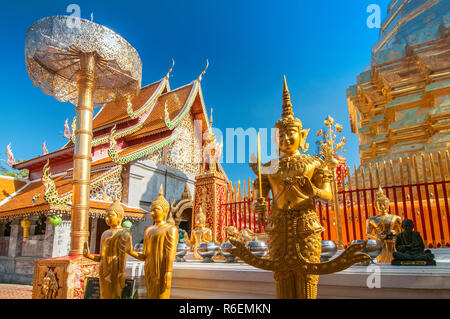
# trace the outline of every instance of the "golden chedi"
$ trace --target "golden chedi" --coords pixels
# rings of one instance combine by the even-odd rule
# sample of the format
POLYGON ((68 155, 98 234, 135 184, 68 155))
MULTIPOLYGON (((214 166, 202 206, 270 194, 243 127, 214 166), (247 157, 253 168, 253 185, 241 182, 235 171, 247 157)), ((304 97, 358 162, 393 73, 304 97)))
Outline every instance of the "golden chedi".
POLYGON ((150 205, 150 214, 154 224, 145 230, 143 248, 142 253, 137 253, 130 247, 130 255, 140 260, 144 261, 144 272, 148 299, 170 299, 170 293, 173 269, 173 263, 175 259, 178 240, 178 231, 176 226, 166 221, 170 206, 166 199, 164 198, 162 184, 158 196, 150 205))
MULTIPOLYGON (((318 275, 336 272, 347 268, 356 262, 367 260, 369 256, 360 252, 365 248, 366 243, 352 245, 337 258, 320 264, 321 246, 321 233, 324 229, 321 225, 313 204, 313 198, 332 200, 332 193, 330 184, 332 180, 332 174, 325 161, 318 157, 300 153, 299 149, 306 151, 308 147, 306 140, 309 129, 302 129, 302 122, 294 116, 285 77, 284 79, 283 102, 282 118, 275 124, 275 128, 279 130, 279 148, 282 156, 265 164, 260 168, 256 163, 249 164, 258 176, 255 182, 259 187, 259 198, 254 210, 264 219, 264 214, 267 209, 267 199, 271 191, 273 198, 272 206, 266 230, 269 249, 269 258, 259 258, 255 256, 240 242, 230 238, 230 242, 237 248, 232 251, 237 256, 249 264, 262 269, 273 271, 276 284, 277 298, 289 299, 302 298, 314 299, 317 295, 318 275)), ((259 147, 258 148, 258 164, 260 160, 259 147)))
POLYGON ((368 218, 366 222, 367 236, 369 239, 373 238, 382 242, 383 248, 380 254, 377 258, 378 262, 383 263, 390 263, 393 258, 393 253, 395 250, 395 240, 397 235, 402 231, 402 221, 401 217, 395 215, 389 214, 389 200, 384 193, 380 186, 375 194, 375 207, 378 215, 368 218))
POLYGON ((193 251, 195 261, 204 259, 198 254, 197 249, 201 243, 208 243, 212 241, 212 230, 206 227, 206 217, 202 210, 201 206, 198 213, 195 217, 195 224, 194 228, 191 233, 190 239, 186 239, 187 242, 191 247, 193 251))
POLYGON ((100 244, 100 255, 92 255, 89 250, 88 242, 84 243, 83 255, 87 258, 100 263, 99 273, 100 295, 100 299, 118 299, 122 298, 122 291, 125 286, 125 269, 128 251, 132 245, 131 233, 126 229, 121 226, 124 214, 124 210, 117 199, 106 210, 105 222, 111 228, 102 233, 100 244))

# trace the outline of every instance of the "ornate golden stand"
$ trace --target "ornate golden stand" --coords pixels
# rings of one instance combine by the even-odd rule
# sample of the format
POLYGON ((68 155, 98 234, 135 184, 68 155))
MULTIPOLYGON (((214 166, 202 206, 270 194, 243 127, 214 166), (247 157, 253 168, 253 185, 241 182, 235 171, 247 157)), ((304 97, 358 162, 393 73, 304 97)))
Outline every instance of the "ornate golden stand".
POLYGON ((76 105, 76 124, 74 145, 71 229, 71 243, 69 256, 45 259, 36 261, 33 285, 33 298, 82 298, 85 278, 91 276, 98 277, 97 263, 83 257, 83 245, 89 238, 89 203, 91 164, 91 152, 93 108, 107 102, 137 93, 140 89, 142 69, 142 63, 135 49, 121 37, 112 30, 79 17, 79 25, 72 26, 71 16, 57 16, 42 19, 31 26, 27 32, 25 50, 27 70, 35 86, 39 86, 46 93, 62 101, 69 101, 76 105))
POLYGON ((99 264, 81 256, 68 256, 36 260, 34 274, 32 296, 33 299, 82 299, 84 296, 85 285, 87 277, 98 277, 99 264))

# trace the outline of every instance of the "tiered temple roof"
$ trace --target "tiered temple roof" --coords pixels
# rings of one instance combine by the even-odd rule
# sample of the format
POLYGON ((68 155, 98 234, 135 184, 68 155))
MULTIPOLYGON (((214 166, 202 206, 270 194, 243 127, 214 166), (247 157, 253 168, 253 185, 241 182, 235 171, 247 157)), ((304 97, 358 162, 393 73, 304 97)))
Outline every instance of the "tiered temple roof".
MULTIPOLYGON (((200 120, 202 132, 210 128, 200 85, 201 76, 187 85, 171 90, 169 83, 170 70, 164 78, 141 89, 140 93, 132 99, 125 99, 105 104, 93 118, 93 128, 91 178, 90 215, 103 214, 115 196, 121 197, 121 170, 123 165, 140 158, 150 158, 155 152, 161 152, 162 148, 177 139, 175 129, 188 115, 195 120, 200 120)), ((16 216, 38 214, 54 211, 69 214, 72 189, 72 177, 74 145, 74 134, 68 143, 58 150, 14 165, 14 169, 28 169, 30 174, 26 185, 0 204, 0 219, 16 216), (47 174, 54 177, 46 178, 44 166, 48 167, 47 174)), ((123 205, 127 219, 144 219, 146 212, 139 208, 123 205)), ((74 120, 72 131, 76 125, 74 120)))

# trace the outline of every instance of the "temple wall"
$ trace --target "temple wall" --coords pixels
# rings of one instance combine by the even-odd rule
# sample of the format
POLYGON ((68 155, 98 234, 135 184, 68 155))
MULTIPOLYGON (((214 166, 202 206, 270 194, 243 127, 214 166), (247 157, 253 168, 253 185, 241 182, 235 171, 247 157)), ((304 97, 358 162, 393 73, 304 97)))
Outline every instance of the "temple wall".
MULTIPOLYGON (((186 183, 187 183, 191 194, 194 194, 194 186, 195 178, 180 171, 155 162, 147 159, 143 160, 137 160, 130 165, 128 206, 139 207, 149 212, 149 204, 158 196, 160 185, 163 185, 165 196, 170 205, 173 200, 177 201, 181 199, 186 183)), ((152 220, 148 214, 146 220, 135 224, 131 229, 133 236, 133 244, 139 243, 143 238, 143 234, 146 227, 152 224, 152 220)))
MULTIPOLYGON (((50 162, 50 171, 53 177, 57 174, 59 174, 65 172, 69 169, 73 168, 73 159, 69 159, 65 161, 50 162)), ((43 170, 42 172, 42 167, 40 168, 35 168, 29 171, 29 178, 30 180, 34 180, 42 178, 43 170)))
POLYGON ((0 256, 6 256, 8 255, 9 241, 9 237, 3 236, 1 237, 0 238, 0 256))
MULTIPOLYGON (((54 227, 47 222, 45 234, 39 235, 30 235, 28 239, 23 240, 23 233, 18 220, 13 221, 11 225, 11 233, 9 237, 0 237, 0 246, 4 245, 6 250, 6 254, 0 254, 0 283, 32 284, 34 271, 34 266, 35 260, 45 258, 65 256, 68 255, 70 248, 70 232, 71 222, 67 215, 60 225, 54 227)), ((33 231, 33 227, 30 227, 30 231, 33 231)))
POLYGON ((21 256, 30 257, 38 256, 42 256, 43 252, 43 247, 44 239, 45 235, 30 235, 29 238, 23 241, 22 246, 21 256))

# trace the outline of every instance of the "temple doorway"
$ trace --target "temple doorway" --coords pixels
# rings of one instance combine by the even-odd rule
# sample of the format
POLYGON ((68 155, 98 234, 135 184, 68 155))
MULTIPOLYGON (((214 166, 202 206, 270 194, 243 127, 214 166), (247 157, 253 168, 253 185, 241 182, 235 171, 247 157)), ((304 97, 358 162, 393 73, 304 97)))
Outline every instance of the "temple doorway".
POLYGON ((179 229, 182 229, 186 231, 188 237, 190 237, 191 230, 192 226, 192 208, 187 208, 185 209, 184 209, 179 218, 180 222, 179 225, 179 229))

